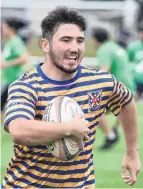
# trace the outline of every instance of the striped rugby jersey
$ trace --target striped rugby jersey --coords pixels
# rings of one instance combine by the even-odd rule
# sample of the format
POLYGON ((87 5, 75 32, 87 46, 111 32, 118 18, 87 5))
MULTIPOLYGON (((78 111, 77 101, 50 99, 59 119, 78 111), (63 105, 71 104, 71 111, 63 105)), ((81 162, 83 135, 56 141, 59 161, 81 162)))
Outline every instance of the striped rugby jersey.
POLYGON ((6 131, 8 123, 16 118, 35 119, 42 119, 43 112, 50 101, 57 96, 62 95, 70 97, 78 103, 83 111, 86 119, 90 122, 89 127, 90 131, 89 136, 89 140, 85 142, 84 150, 78 156, 71 160, 67 161, 59 160, 51 155, 45 145, 33 146, 27 146, 14 144, 14 154, 9 165, 2 185, 6 188, 61 188, 65 187, 70 188, 81 188, 87 186, 90 188, 95 188, 95 179, 93 161, 93 150, 96 133, 96 129, 99 123, 101 115, 103 114, 107 106, 112 111, 114 115, 118 115, 122 106, 130 102, 132 98, 131 92, 121 83, 116 80, 110 73, 97 69, 93 70, 82 66, 80 66, 75 77, 69 80, 59 81, 52 80, 45 75, 42 70, 40 65, 25 74, 11 85, 9 89, 8 102, 6 109, 5 123, 4 126, 6 131))

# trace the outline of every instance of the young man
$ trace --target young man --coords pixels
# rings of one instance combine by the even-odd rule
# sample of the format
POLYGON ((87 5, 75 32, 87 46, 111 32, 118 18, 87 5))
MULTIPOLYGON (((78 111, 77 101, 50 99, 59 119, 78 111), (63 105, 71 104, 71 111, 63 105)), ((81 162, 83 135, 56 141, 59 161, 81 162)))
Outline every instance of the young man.
POLYGON ((65 188, 94 188, 95 184, 93 160, 93 149, 96 130, 100 120, 101 115, 103 114, 107 104, 111 110, 119 119, 123 126, 126 142, 126 153, 122 163, 122 177, 128 184, 132 185, 136 182, 136 178, 140 168, 140 162, 138 153, 136 109, 134 101, 130 91, 121 83, 116 80, 112 75, 107 72, 96 70, 90 70, 80 65, 85 50, 84 37, 84 33, 86 29, 86 20, 77 11, 63 7, 59 7, 49 13, 43 20, 41 24, 43 37, 41 40, 41 45, 45 55, 45 61, 36 68, 28 72, 10 86, 5 122, 4 126, 5 130, 9 132, 14 142, 14 155, 8 167, 3 183, 3 187, 7 188, 11 187, 15 188, 19 187, 26 188, 65 188), (61 94, 72 98, 80 105, 85 115, 85 119, 77 117, 68 122, 58 123, 50 123, 41 121, 43 112, 50 101, 61 94), (69 135, 73 135, 80 139, 88 138, 84 144, 84 150, 76 157, 72 160, 68 161, 62 161, 52 156, 46 147, 47 143, 69 135), (127 169, 131 175, 126 175, 127 169))
POLYGON ((2 38, 6 41, 4 47, 4 49, 2 55, 2 61, 1 65, 3 81, 4 84, 1 93, 1 110, 3 111, 7 98, 8 88, 10 84, 20 77, 20 76, 22 72, 23 66, 28 60, 28 55, 27 50, 24 43, 17 33, 18 33, 19 29, 23 28, 25 25, 25 23, 21 21, 17 20, 13 18, 11 18, 4 20, 2 23, 2 38))
MULTIPOLYGON (((99 67, 108 71, 112 74, 120 81, 126 85, 133 93, 134 95, 135 91, 135 85, 131 70, 129 66, 129 63, 127 54, 125 50, 119 45, 113 41, 110 40, 110 38, 109 34, 106 29, 102 28, 94 28, 93 31, 93 39, 96 50, 96 54, 97 58, 98 66, 99 67)), ((106 135, 104 144, 101 147, 102 150, 110 149, 118 140, 118 121, 116 121, 114 126, 112 130, 108 125, 104 115, 101 119, 100 122, 100 127, 106 135)))

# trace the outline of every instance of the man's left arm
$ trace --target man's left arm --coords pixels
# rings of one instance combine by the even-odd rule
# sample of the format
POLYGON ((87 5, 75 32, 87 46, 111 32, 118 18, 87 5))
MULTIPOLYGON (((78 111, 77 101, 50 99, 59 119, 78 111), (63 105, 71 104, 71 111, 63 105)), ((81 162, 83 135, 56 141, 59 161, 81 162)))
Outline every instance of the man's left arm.
POLYGON ((137 112, 136 108, 135 101, 133 98, 132 101, 124 106, 123 105, 118 116, 119 122, 120 122, 123 129, 125 138, 126 146, 126 153, 123 159, 122 164, 122 174, 121 176, 123 180, 124 178, 125 183, 129 184, 130 185, 134 185, 136 181, 136 178, 141 168, 141 166, 138 149, 138 138, 137 119, 137 112), (126 173, 129 172, 129 175, 126 173))
POLYGON ((137 112, 136 108, 135 101, 131 92, 124 84, 119 81, 112 75, 113 81, 113 87, 112 94, 111 94, 107 105, 115 116, 118 116, 119 122, 120 122, 123 129, 125 138, 126 146, 126 153, 123 159, 122 164, 122 177, 124 180, 126 184, 127 182, 130 186, 131 185, 135 184, 137 175, 138 174, 141 167, 141 165, 138 150, 138 138, 137 119, 137 112))

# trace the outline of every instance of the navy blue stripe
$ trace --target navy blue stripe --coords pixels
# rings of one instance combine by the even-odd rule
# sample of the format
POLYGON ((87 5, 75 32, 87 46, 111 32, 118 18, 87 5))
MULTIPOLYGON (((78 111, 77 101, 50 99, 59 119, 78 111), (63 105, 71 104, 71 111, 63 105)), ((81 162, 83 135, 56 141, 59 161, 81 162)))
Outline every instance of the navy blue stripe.
MULTIPOLYGON (((89 71, 90 72, 85 73, 81 73, 80 78, 84 78, 88 77, 86 78, 90 77, 94 77, 94 78, 90 80, 96 80, 98 76, 104 75, 105 77, 105 75, 109 76, 109 73, 106 72, 98 73, 95 72, 93 73, 89 71)), ((50 83, 46 80, 42 79, 43 80, 38 81, 39 84, 41 85, 45 84, 49 84, 50 83)), ((32 78, 37 77, 37 79, 42 77, 41 76, 35 73, 33 74, 31 74, 30 77, 34 77, 32 78)), ((37 80, 35 78, 34 82, 33 80, 28 83, 32 85, 36 83, 37 83, 37 80)), ((113 79, 111 78, 106 77, 108 78, 106 79, 111 79, 113 83, 113 79)), ((67 87, 69 86, 65 86, 65 88, 67 87)))
MULTIPOLYGON (((82 87, 87 86, 87 88, 90 84, 90 86, 95 85, 100 83, 101 84, 106 82, 107 83, 111 83, 112 81, 112 79, 107 79, 103 78, 101 79, 97 79, 88 81, 84 81, 79 83, 72 84, 70 85, 62 86, 56 87, 58 86, 50 88, 46 87, 43 89, 42 90, 44 92, 52 92, 65 90, 69 90, 74 88, 75 89, 79 87, 79 88, 82 87)), ((42 88, 37 88, 38 91, 41 91, 41 89, 42 88)))
POLYGON ((121 99, 122 98, 118 98, 117 100, 110 104, 109 108, 111 108, 111 110, 114 105, 118 105, 122 103, 120 103, 121 99))
POLYGON ((22 188, 24 187, 20 187, 20 186, 10 182, 6 176, 4 179, 8 185, 9 185, 13 188, 22 188))
MULTIPOLYGON (((19 98, 20 99, 20 97, 16 98, 12 98, 8 100, 13 100, 13 102, 13 103, 18 103, 18 106, 20 104, 33 108, 31 109, 35 109, 35 106, 34 105, 29 103, 23 102, 21 100, 19 102, 15 101, 17 102, 14 101, 15 100, 19 98)), ((7 111, 7 108, 12 107, 11 104, 9 107, 7 103, 6 109, 7 111)), ((12 105, 14 106, 16 105, 12 105)), ((33 103, 33 102, 32 101, 32 103, 33 103)))
MULTIPOLYGON (((17 108, 19 109, 15 109, 13 110, 7 111, 6 116, 7 118, 8 115, 13 113, 15 112, 19 113, 17 112, 26 112, 32 116, 34 119, 35 115, 33 114, 34 113, 28 110, 29 109, 21 108, 17 108)), ((22 115, 24 114, 20 114, 18 115, 22 115)))
MULTIPOLYGON (((85 143, 84 147, 88 147, 88 146, 93 144, 95 139, 94 137, 93 139, 85 143)), ((92 135, 91 135, 92 137, 95 133, 95 130, 92 135)))
MULTIPOLYGON (((119 108, 121 107, 119 106, 115 108, 111 111, 113 112, 115 116, 118 116, 120 112, 119 110, 119 112, 115 114, 114 111, 115 111, 119 108)), ((122 105, 122 107, 128 104, 132 101, 133 97, 133 96, 128 100, 130 101, 128 101, 122 105)))
MULTIPOLYGON (((29 180, 22 178, 18 178, 12 171, 8 171, 8 172, 11 176, 13 179, 13 180, 17 181, 18 180, 20 182, 26 183, 27 185, 31 185, 32 187, 32 182, 29 181, 29 180)), ((7 177, 3 178, 5 179, 6 183, 14 188, 22 188, 24 187, 19 187, 19 185, 15 185, 15 184, 10 182, 7 177)))
POLYGON ((95 184, 95 179, 94 179, 87 181, 90 175, 94 175, 94 170, 92 170, 87 176, 85 181, 83 185, 82 186, 82 187, 87 186, 90 184, 95 184))
MULTIPOLYGON (((11 87, 15 86, 20 85, 20 88, 22 88, 22 85, 27 87, 28 88, 29 88, 35 91, 36 89, 26 81, 25 83, 21 81, 17 80, 17 81, 13 83, 10 87, 11 90, 11 87)), ((30 77, 31 77, 31 76, 30 75, 30 77)), ((26 79, 27 79, 27 78, 26 77, 26 79)), ((36 82, 37 84, 37 81, 36 82)))
MULTIPOLYGON (((32 163, 40 163, 44 165, 57 166, 69 166, 74 165, 85 164, 89 162, 89 159, 85 159, 78 161, 66 162, 62 161, 64 162, 60 161, 62 162, 54 162, 42 160, 33 159, 31 156, 29 159, 32 163)), ((15 163, 19 163, 25 166, 29 166, 26 161, 27 159, 27 157, 22 157, 16 156, 16 160, 13 160, 12 158, 12 162, 15 163)), ((37 154, 40 158, 43 157, 47 157, 48 160, 48 157, 54 157, 49 153, 35 153, 36 156, 37 154)), ((92 151, 90 148, 90 150, 86 150, 86 152, 81 152, 80 156, 86 155, 93 152, 92 151)), ((24 154, 25 156, 25 153, 24 154)))
POLYGON ((122 107, 130 103, 133 99, 133 94, 131 97, 127 102, 122 105, 122 107))
MULTIPOLYGON (((84 100, 80 100, 76 101, 80 106, 83 105, 88 104, 88 98, 84 100)), ((48 106, 38 106, 37 104, 36 109, 39 110, 46 110, 44 109, 48 106)), ((82 94, 79 95, 80 97, 82 96, 86 96, 87 94, 87 92, 83 91, 85 92, 78 92, 82 94)), ((42 99, 43 97, 42 98, 41 96, 41 101, 42 100, 49 101, 47 100, 50 98, 51 98, 52 101, 53 97, 45 97, 44 98, 45 99, 42 99)), ((109 96, 103 96, 102 99, 102 101, 107 100, 108 100, 109 96)), ((71 98, 78 97, 78 95, 75 96, 74 97, 74 93, 73 95, 67 95, 71 98)))
MULTIPOLYGON (((33 100, 29 99, 27 99, 24 95, 23 97, 21 93, 21 96, 14 96, 14 93, 13 96, 8 100, 16 100, 17 99, 22 101, 23 102, 22 100, 25 99, 32 104, 33 104, 33 100)), ((29 104, 29 103, 28 102, 28 104, 29 104)))
POLYGON ((127 92, 125 96, 123 96, 123 99, 122 97, 120 104, 121 102, 121 106, 124 102, 124 100, 125 102, 127 98, 128 99, 130 91, 129 93, 129 90, 127 90, 127 92))
MULTIPOLYGON (((29 96, 32 97, 33 100, 36 104, 37 100, 36 98, 33 94, 32 92, 31 94, 31 92, 27 90, 27 91, 21 88, 16 88, 18 89, 14 89, 9 91, 9 95, 12 94, 14 95, 15 92, 19 92, 21 94, 20 98, 23 97, 26 99, 27 99, 27 97, 23 95, 26 94, 27 96, 27 94, 31 95, 29 96)), ((28 101, 31 101, 29 99, 28 97, 28 101)), ((33 103, 33 102, 32 101, 32 103, 33 103)))
POLYGON ((108 101, 108 107, 114 106, 112 105, 113 104, 115 103, 116 104, 116 101, 113 100, 116 100, 117 99, 117 101, 121 100, 122 96, 121 96, 122 91, 120 91, 118 95, 117 95, 114 98, 112 98, 108 101), (109 105, 110 102, 110 105, 109 105), (114 102, 113 101, 114 101, 114 102))
POLYGON ((79 66, 76 74, 73 78, 67 80, 61 81, 57 81, 47 77, 47 75, 45 75, 41 68, 41 67, 43 63, 42 63, 38 66, 37 67, 37 71, 42 78, 48 82, 52 84, 59 85, 64 85, 69 84, 75 81, 80 77, 81 71, 81 66, 79 66))
POLYGON ((4 122, 4 127, 7 127, 9 123, 10 122, 15 119, 18 118, 24 118, 28 120, 29 120, 31 119, 27 116, 23 115, 16 115, 9 118, 9 119, 4 122))
MULTIPOLYGON (((119 99, 117 99, 118 100, 113 102, 110 106, 111 107, 117 104, 120 104, 122 106, 122 104, 123 102, 126 101, 127 98, 128 98, 129 95, 129 90, 127 94, 124 92, 124 94, 122 94, 122 96, 121 95, 119 99), (126 94, 126 95, 125 94, 126 94), (125 96, 124 96, 125 95, 125 96)), ((120 107, 118 106, 118 107, 120 107)))
MULTIPOLYGON (((50 169, 52 170, 41 168, 43 167, 39 167, 35 165, 36 166, 32 166, 32 169, 38 171, 36 172, 51 174, 58 174, 59 176, 62 175, 75 174, 75 175, 77 174, 84 173, 93 165, 93 161, 92 163, 88 163, 88 165, 85 169, 84 165, 82 169, 78 169, 78 166, 77 169, 72 170, 68 170, 70 169, 63 171, 65 170, 60 170, 60 166, 59 169, 50 169)), ((25 173, 21 168, 16 165, 14 165, 10 167, 13 168, 17 169, 20 174, 24 175, 28 175, 33 178, 36 179, 40 180, 41 177, 37 176, 32 173, 26 171, 25 173), (36 176, 37 178, 34 177, 36 176)), ((27 169, 25 170, 28 170, 29 166, 23 166, 27 169)), ((43 177, 45 181, 45 179, 47 177, 43 177)))
MULTIPOLYGON (((78 183, 79 182, 87 179, 89 177, 75 178, 61 179, 57 179, 45 177, 39 177, 35 175, 34 175, 31 173, 28 174, 28 175, 33 178, 38 180, 45 181, 53 183, 62 183, 71 182, 75 183, 74 182, 78 183)), ((27 183, 28 185, 32 184, 29 180, 22 178, 18 178, 15 174, 15 173, 9 170, 8 172, 14 180, 18 180, 20 182, 27 183)), ((93 174, 92 172, 88 175, 93 174)), ((23 174, 25 175, 28 173, 23 174)))

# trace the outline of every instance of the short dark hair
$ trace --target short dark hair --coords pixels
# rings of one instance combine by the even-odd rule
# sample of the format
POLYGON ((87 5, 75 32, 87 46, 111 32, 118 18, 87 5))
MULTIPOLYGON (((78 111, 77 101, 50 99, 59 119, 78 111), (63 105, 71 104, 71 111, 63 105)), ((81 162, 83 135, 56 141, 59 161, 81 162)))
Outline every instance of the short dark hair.
POLYGON ((58 6, 53 10, 42 20, 41 25, 42 33, 42 37, 45 38, 51 39, 55 32, 57 28, 60 24, 74 24, 78 25, 81 29, 83 31, 85 31, 87 27, 87 23, 85 18, 77 11, 73 9, 70 9, 65 6, 58 6))
POLYGON ((102 43, 103 42, 108 40, 109 38, 109 34, 105 28, 99 28, 101 27, 97 28, 93 28, 92 33, 92 35, 97 41, 102 43))
POLYGON ((17 32, 18 30, 28 26, 29 25, 28 21, 21 20, 17 18, 5 18, 7 19, 3 19, 3 23, 4 21, 8 26, 12 28, 17 32))

